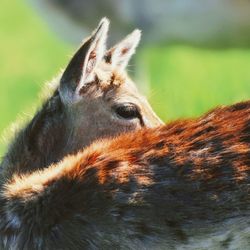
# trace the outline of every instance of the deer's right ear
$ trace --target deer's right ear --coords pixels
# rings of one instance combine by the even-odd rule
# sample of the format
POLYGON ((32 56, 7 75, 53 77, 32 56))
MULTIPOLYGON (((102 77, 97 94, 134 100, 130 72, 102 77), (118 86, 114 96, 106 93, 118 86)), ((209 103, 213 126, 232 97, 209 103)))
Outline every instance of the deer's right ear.
POLYGON ((138 46, 141 36, 141 31, 137 29, 136 29, 124 39, 112 48, 106 52, 105 57, 105 61, 115 67, 118 67, 124 69, 127 65, 131 57, 135 52, 137 46, 138 46))
POLYGON ((76 102, 81 98, 80 94, 80 90, 85 86, 91 81, 93 80, 93 71, 96 65, 103 59, 106 48, 107 33, 109 26, 109 19, 103 18, 100 22, 97 28, 90 37, 86 40, 75 54, 66 68, 61 78, 60 83, 59 91, 63 102, 68 103, 72 103, 76 102))

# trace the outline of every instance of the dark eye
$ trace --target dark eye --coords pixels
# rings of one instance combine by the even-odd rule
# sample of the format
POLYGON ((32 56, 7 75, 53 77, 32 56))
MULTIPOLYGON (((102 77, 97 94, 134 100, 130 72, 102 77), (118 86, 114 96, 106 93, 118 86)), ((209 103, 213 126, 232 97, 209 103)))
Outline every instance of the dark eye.
POLYGON ((121 117, 126 119, 130 119, 139 118, 140 116, 139 110, 138 110, 137 106, 136 106, 133 104, 127 103, 129 104, 123 104, 115 107, 115 111, 117 115, 118 114, 121 117))

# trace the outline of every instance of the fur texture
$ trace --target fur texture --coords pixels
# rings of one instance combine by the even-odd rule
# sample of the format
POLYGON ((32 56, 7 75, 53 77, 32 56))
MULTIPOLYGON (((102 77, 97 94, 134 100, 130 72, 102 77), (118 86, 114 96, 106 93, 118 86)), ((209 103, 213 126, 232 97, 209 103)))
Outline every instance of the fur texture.
POLYGON ((3 249, 154 249, 249 249, 250 236, 250 101, 226 107, 218 108, 197 119, 181 120, 156 128, 139 130, 122 135, 114 139, 104 140, 95 143, 76 155, 67 157, 61 162, 43 170, 24 175, 13 175, 5 184, 1 192, 0 211, 0 239, 3 249))
POLYGON ((0 184, 15 173, 25 173, 46 167, 61 160, 66 155, 75 153, 79 150, 88 145, 98 138, 109 137, 125 132, 138 129, 142 127, 155 127, 163 122, 157 117, 145 98, 139 93, 135 85, 127 75, 125 71, 126 66, 135 51, 140 39, 140 31, 133 32, 111 49, 106 51, 106 43, 109 21, 104 18, 93 33, 80 47, 70 61, 58 82, 57 87, 52 95, 48 99, 27 126, 20 131, 14 138, 6 155, 0 165, 0 184), (137 116, 127 118, 117 114, 116 106, 125 107, 128 103, 136 108, 138 112, 137 116), (107 53, 109 56, 109 62, 107 59, 107 53), (123 48, 125 52, 120 53, 123 48))

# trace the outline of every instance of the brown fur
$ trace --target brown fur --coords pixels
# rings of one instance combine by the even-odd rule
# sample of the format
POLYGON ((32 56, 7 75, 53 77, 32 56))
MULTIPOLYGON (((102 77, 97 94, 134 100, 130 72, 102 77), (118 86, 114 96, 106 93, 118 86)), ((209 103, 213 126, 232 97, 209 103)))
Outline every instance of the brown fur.
POLYGON ((44 104, 27 125, 15 135, 7 153, 0 164, 0 185, 14 173, 25 173, 46 167, 59 161, 68 154, 72 154, 77 152, 97 139, 115 136, 124 132, 136 130, 142 127, 154 127, 162 124, 161 120, 158 118, 145 98, 139 92, 136 86, 126 73, 125 67, 139 42, 140 38, 140 34, 137 30, 129 35, 110 50, 106 50, 105 42, 106 43, 108 28, 108 19, 103 19, 96 30, 80 47, 70 61, 60 78, 56 81, 54 93, 46 100, 44 104), (116 106, 125 107, 128 103, 136 107, 138 111, 137 117, 123 117, 117 113, 116 106), (115 62, 112 64, 104 59, 107 52, 112 59, 116 59, 119 63, 123 62, 123 67, 119 64, 115 62), (121 55, 118 53, 125 46, 128 50, 126 55, 121 55))
POLYGON ((15 175, 6 183, 2 193, 0 213, 1 219, 0 227, 1 241, 5 249, 154 249, 245 249, 249 247, 250 235, 250 101, 226 107, 218 108, 197 119, 181 120, 156 128, 139 130, 122 135, 114 139, 99 141, 76 155, 67 157, 63 161, 44 170, 23 176, 15 175))

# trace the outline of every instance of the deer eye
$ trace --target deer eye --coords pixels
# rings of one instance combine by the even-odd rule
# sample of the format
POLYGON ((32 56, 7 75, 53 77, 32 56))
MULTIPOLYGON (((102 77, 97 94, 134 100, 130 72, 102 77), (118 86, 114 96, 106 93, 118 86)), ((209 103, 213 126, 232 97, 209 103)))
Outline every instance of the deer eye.
POLYGON ((125 104, 124 104, 116 106, 115 107, 114 109, 117 115, 125 119, 129 119, 140 118, 140 113, 136 105, 135 105, 131 103, 127 103, 125 104))

